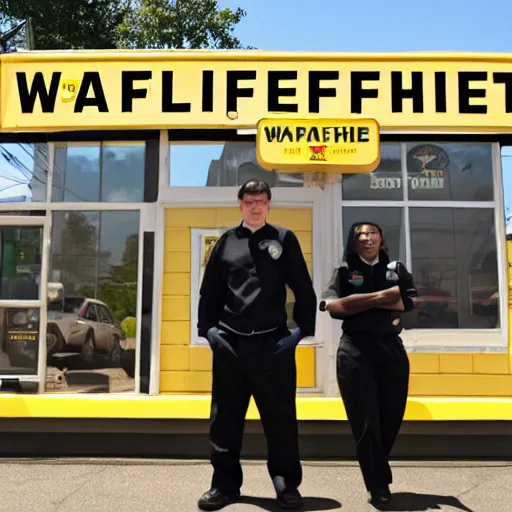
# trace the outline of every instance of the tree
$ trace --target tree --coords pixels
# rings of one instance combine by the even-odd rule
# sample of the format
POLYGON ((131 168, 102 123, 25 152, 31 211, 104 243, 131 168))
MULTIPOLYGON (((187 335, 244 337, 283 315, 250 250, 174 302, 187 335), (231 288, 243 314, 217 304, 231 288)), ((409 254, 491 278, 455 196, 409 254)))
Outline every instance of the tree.
POLYGON ((233 36, 234 28, 246 14, 242 9, 220 9, 217 0, 0 0, 0 24, 5 31, 15 25, 21 20, 30 19, 34 49, 39 50, 66 49, 163 48, 167 49, 238 48, 242 46, 240 40, 233 36))
POLYGON ((0 0, 0 20, 5 27, 13 26, 20 20, 30 19, 33 37, 34 49, 40 50, 71 49, 113 49, 117 47, 118 29, 129 9, 129 0, 0 0))

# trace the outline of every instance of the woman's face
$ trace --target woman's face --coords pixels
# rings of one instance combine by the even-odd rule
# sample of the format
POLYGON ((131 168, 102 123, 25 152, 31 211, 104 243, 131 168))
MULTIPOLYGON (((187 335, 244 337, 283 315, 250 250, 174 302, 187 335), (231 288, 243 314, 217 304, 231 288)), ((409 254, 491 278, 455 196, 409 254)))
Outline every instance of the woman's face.
POLYGON ((381 247, 382 239, 378 229, 374 226, 367 224, 363 224, 356 229, 356 234, 358 251, 361 257, 362 257, 367 261, 373 261, 377 256, 381 247))

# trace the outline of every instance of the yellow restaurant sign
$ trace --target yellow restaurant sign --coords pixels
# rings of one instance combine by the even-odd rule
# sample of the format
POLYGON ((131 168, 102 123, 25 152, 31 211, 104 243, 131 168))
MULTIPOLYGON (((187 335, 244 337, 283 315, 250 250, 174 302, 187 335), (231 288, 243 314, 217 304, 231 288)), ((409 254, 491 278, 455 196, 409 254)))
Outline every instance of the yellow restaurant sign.
POLYGON ((282 170, 293 172, 313 171, 335 173, 362 173, 371 172, 376 169, 380 161, 380 140, 378 123, 371 119, 323 119, 317 120, 313 119, 289 120, 263 119, 257 124, 256 151, 259 164, 267 170, 282 170))
POLYGON ((283 53, 252 51, 70 51, 66 52, 33 52, 5 54, 0 57, 1 73, 1 129, 5 131, 53 131, 71 129, 113 129, 212 128, 254 128, 260 119, 271 117, 281 118, 376 119, 382 130, 423 131, 512 132, 512 56, 504 54, 339 54, 283 53))

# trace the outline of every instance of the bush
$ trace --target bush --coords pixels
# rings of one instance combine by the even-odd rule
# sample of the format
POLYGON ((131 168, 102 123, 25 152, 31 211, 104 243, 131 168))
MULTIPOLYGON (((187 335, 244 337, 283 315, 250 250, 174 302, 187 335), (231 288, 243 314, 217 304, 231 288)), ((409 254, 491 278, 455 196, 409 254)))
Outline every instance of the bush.
POLYGON ((135 338, 136 336, 136 321, 135 317, 131 316, 123 319, 121 323, 121 328, 127 338, 135 338))

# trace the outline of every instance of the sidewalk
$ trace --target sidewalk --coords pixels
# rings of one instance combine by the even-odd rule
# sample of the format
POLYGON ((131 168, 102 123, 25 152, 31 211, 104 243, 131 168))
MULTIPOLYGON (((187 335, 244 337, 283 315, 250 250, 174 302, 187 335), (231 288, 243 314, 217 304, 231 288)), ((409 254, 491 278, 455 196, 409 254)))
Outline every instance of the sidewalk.
MULTIPOLYGON (((197 512, 197 498, 208 488, 211 472, 209 465, 203 462, 179 461, 129 461, 109 460, 87 461, 70 460, 66 461, 5 461, 1 463, 0 512, 197 512)), ((430 510, 488 512, 504 512, 512 510, 512 463, 422 463, 406 462, 394 464, 393 505, 386 509, 392 511, 426 511, 430 510)), ((342 510, 348 512, 371 511, 375 509, 365 501, 366 495, 358 469, 353 463, 304 463, 304 480, 301 490, 305 500, 304 511, 342 510)), ((264 462, 246 462, 244 466, 245 479, 241 501, 224 509, 229 512, 266 510, 270 512, 280 510, 273 499, 273 491, 264 462)))

